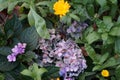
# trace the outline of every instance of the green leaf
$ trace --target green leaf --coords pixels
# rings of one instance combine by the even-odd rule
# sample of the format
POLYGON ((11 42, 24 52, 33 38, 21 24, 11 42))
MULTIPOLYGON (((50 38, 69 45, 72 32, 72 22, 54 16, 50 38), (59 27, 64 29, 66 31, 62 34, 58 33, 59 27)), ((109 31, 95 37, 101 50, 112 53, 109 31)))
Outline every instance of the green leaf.
POLYGON ((14 69, 19 63, 17 62, 8 62, 7 57, 7 56, 0 55, 0 71, 10 71, 14 69))
POLYGON ((46 72, 48 71, 44 68, 40 68, 38 71, 38 74, 41 75, 46 72))
POLYGON ((12 75, 12 77, 16 80, 33 80, 31 77, 20 74, 20 72, 24 70, 26 67, 25 66, 27 65, 20 64, 13 70, 6 73, 10 73, 8 74, 12 75))
POLYGON ((110 7, 106 5, 102 7, 100 7, 99 11, 98 9, 98 14, 101 15, 106 11, 110 9, 110 7))
POLYGON ((104 24, 106 25, 108 30, 110 30, 112 27, 113 26, 112 19, 110 16, 104 16, 103 19, 104 24))
POLYGON ((20 73, 27 76, 32 76, 32 72, 27 69, 24 70, 20 73))
POLYGON ((113 57, 112 57, 108 59, 107 60, 104 64, 98 65, 96 65, 93 69, 93 71, 97 71, 95 70, 99 71, 106 68, 115 66, 119 64, 119 62, 117 62, 117 60, 113 57))
POLYGON ((113 57, 109 58, 102 66, 102 69, 114 66, 119 64, 119 62, 117 62, 117 60, 113 57))
POLYGON ((118 7, 116 4, 115 4, 111 5, 111 7, 110 15, 113 19, 115 17, 117 13, 118 7))
POLYGON ((5 73, 5 80, 15 80, 13 76, 9 73, 5 73))
POLYGON ((30 27, 26 29, 21 33, 20 37, 20 41, 24 43, 27 43, 27 48, 28 50, 32 50, 36 49, 38 41, 39 36, 38 35, 37 31, 36 31, 35 27, 30 27))
POLYGON ((10 1, 12 2, 9 1, 8 9, 8 13, 10 13, 10 11, 12 11, 16 5, 17 5, 18 1, 10 1))
POLYGON ((115 71, 115 75, 117 80, 119 80, 120 78, 120 74, 119 76, 120 72, 120 67, 118 67, 115 71))
POLYGON ((109 34, 113 36, 120 36, 120 25, 114 27, 110 30, 109 34))
POLYGON ((32 61, 32 59, 36 57, 35 53, 31 51, 27 51, 26 53, 22 55, 23 57, 23 61, 27 61, 28 62, 32 61))
POLYGON ((120 24, 120 15, 117 20, 117 23, 120 24))
POLYGON ((39 10, 42 16, 45 17, 47 16, 45 9, 41 8, 43 7, 38 7, 39 10))
POLYGON ((118 37, 115 42, 115 53, 119 53, 120 55, 120 37, 118 37))
POLYGON ((116 78, 112 76, 111 79, 112 80, 116 80, 116 78))
POLYGON ((47 72, 45 72, 42 78, 44 80, 49 80, 53 78, 57 78, 60 77, 59 72, 59 68, 54 66, 48 66, 47 68, 46 66, 47 72))
POLYGON ((103 22, 102 20, 97 20, 96 23, 98 27, 98 33, 105 33, 110 31, 113 25, 112 20, 111 22, 111 17, 106 16, 103 18, 103 22))
POLYGON ((113 4, 117 4, 117 0, 110 0, 113 4))
POLYGON ((49 6, 50 2, 51 1, 43 1, 39 2, 35 5, 40 6, 44 5, 45 7, 45 5, 49 6))
POLYGON ((103 33, 101 36, 103 41, 106 41, 108 38, 108 33, 103 33))
POLYGON ((5 33, 10 34, 12 34, 7 36, 8 39, 11 35, 15 34, 13 35, 17 37, 21 34, 22 30, 22 25, 17 16, 15 14, 11 19, 7 20, 6 24, 5 22, 5 28, 4 26, 5 33))
POLYGON ((107 3, 107 1, 105 0, 96 0, 96 2, 100 4, 101 7, 105 6, 107 3))
POLYGON ((95 72, 83 72, 85 73, 81 73, 79 76, 78 80, 85 80, 87 76, 90 76, 95 74, 95 72))
POLYGON ((11 50, 11 48, 9 47, 0 47, 0 54, 6 56, 12 53, 11 50))
POLYGON ((8 4, 8 1, 6 0, 7 1, 2 1, 0 4, 0 11, 5 10, 3 9, 7 8, 8 4))
POLYGON ((26 69, 21 72, 23 75, 26 75, 31 77, 35 80, 41 80, 42 74, 46 72, 47 70, 44 68, 38 68, 38 66, 35 62, 33 65, 28 68, 30 69, 26 69))
POLYGON ((87 11, 89 15, 89 16, 93 17, 95 13, 94 12, 94 7, 91 3, 90 5, 87 5, 87 11))
POLYGON ((0 73, 0 80, 5 80, 4 77, 5 79, 4 75, 5 74, 0 73))
POLYGON ((61 18, 60 19, 61 22, 66 23, 68 24, 66 25, 70 25, 71 23, 71 17, 69 15, 65 15, 67 16, 64 16, 61 18))
POLYGON ((93 67, 92 71, 97 71, 101 70, 101 65, 97 65, 93 67))
POLYGON ((102 65, 107 59, 109 57, 109 53, 104 53, 106 54, 102 55, 100 60, 99 63, 100 64, 102 65))
POLYGON ((77 15, 70 13, 72 14, 69 14, 70 17, 78 21, 80 21, 80 19, 77 15))
POLYGON ((89 44, 93 43, 93 42, 98 40, 99 38, 100 40, 100 35, 96 32, 95 31, 93 32, 88 34, 86 38, 86 39, 89 44))
POLYGON ((30 26, 35 26, 35 19, 31 10, 30 10, 28 14, 28 19, 30 26))
POLYGON ((94 63, 98 63, 99 61, 99 55, 97 55, 93 48, 89 45, 87 44, 85 44, 85 48, 89 56, 94 62, 94 63))
POLYGON ((31 26, 35 26, 35 27, 37 31, 40 36, 40 37, 48 39, 50 36, 48 30, 47 31, 45 20, 35 12, 33 8, 30 8, 29 14, 28 15, 28 19, 29 23, 31 26))

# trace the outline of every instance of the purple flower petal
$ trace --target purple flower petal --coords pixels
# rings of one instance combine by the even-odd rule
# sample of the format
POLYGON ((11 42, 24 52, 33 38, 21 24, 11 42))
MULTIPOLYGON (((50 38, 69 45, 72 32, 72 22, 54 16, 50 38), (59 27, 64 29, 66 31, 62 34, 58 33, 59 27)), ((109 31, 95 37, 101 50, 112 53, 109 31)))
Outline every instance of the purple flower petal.
POLYGON ((16 56, 12 54, 10 55, 8 55, 7 58, 9 62, 15 62, 16 60, 16 56))

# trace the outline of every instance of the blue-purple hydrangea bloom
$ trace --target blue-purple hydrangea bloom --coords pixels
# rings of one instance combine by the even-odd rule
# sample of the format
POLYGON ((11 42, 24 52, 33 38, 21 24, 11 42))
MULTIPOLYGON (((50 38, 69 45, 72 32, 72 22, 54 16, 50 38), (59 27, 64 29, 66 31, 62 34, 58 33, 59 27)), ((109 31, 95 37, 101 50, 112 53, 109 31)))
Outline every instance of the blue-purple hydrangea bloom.
POLYGON ((87 68, 86 61, 84 57, 80 48, 79 47, 73 40, 69 39, 67 40, 61 39, 59 34, 55 34, 55 32, 51 32, 53 33, 50 32, 51 37, 49 40, 41 39, 40 42, 40 48, 44 54, 43 53, 43 58, 42 62, 45 64, 50 63, 48 64, 52 63, 56 64, 54 65, 61 68, 60 69, 59 74, 64 77, 64 80, 74 80, 74 77, 79 75, 79 73, 83 72, 85 68, 86 69, 87 68), (53 36, 55 37, 52 37, 53 36))
POLYGON ((12 48, 12 53, 11 54, 7 56, 8 61, 11 62, 15 62, 16 60, 17 55, 22 54, 25 52, 26 44, 27 43, 18 43, 18 44, 13 47, 15 48, 12 48))
POLYGON ((79 23, 81 22, 74 21, 68 29, 67 27, 67 33, 71 35, 72 37, 77 38, 81 37, 82 36, 82 32, 88 27, 88 24, 84 23, 79 23))

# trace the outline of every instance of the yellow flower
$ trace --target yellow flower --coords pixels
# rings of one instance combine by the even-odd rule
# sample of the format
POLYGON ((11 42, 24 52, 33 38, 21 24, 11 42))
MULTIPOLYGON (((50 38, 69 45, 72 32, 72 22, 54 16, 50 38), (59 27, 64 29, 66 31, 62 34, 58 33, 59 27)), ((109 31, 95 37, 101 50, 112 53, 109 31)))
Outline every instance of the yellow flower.
POLYGON ((69 4, 66 0, 66 2, 63 0, 59 0, 54 4, 53 9, 55 12, 54 13, 55 15, 59 15, 61 17, 65 15, 66 15, 67 12, 69 12, 70 5, 69 4))
POLYGON ((109 71, 107 70, 102 70, 101 75, 104 77, 109 77, 109 71))
POLYGON ((55 79, 58 80, 60 80, 60 78, 55 79))

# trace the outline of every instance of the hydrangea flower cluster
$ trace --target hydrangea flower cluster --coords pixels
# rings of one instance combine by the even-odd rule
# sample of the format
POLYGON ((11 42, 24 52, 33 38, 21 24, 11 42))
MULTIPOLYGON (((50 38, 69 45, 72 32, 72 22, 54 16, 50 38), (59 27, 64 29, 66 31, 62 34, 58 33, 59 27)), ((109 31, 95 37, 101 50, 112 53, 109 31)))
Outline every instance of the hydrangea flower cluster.
POLYGON ((85 30, 87 28, 88 24, 84 23, 80 23, 76 21, 74 21, 71 26, 67 29, 67 33, 71 35, 72 37, 77 38, 81 37, 83 30, 85 30))
POLYGON ((74 80, 74 77, 79 75, 79 73, 83 72, 85 68, 86 69, 87 68, 86 61, 83 55, 81 50, 77 44, 72 40, 70 39, 66 40, 62 39, 61 38, 59 34, 55 34, 55 30, 53 30, 49 33, 51 34, 51 38, 49 40, 41 39, 40 42, 40 48, 44 54, 43 55, 43 61, 42 59, 43 64, 55 64, 55 66, 60 67, 60 72, 59 70, 60 75, 64 77, 64 80, 74 80))
POLYGON ((22 54, 25 52, 26 44, 27 43, 18 43, 18 44, 13 47, 15 48, 12 48, 12 54, 8 55, 7 58, 9 62, 15 62, 16 60, 17 55, 22 54))

